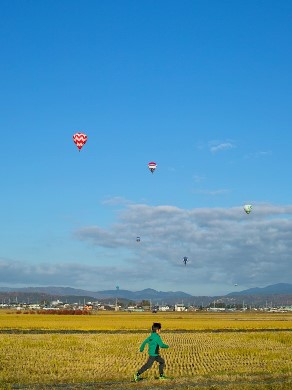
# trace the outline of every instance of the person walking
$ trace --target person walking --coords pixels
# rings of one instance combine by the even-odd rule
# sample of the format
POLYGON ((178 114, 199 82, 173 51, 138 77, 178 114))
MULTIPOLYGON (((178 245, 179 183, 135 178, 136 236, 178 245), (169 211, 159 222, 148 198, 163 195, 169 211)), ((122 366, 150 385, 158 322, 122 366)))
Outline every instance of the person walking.
POLYGON ((159 363, 159 379, 163 380, 167 379, 164 374, 165 360, 160 356, 159 352, 159 348, 169 348, 168 344, 164 344, 160 336, 161 328, 161 323, 153 323, 152 327, 152 331, 151 335, 144 340, 140 347, 140 352, 143 352, 147 343, 148 345, 148 350, 149 356, 147 361, 134 375, 134 381, 137 382, 141 380, 140 375, 147 370, 152 367, 152 366, 155 361, 159 363))

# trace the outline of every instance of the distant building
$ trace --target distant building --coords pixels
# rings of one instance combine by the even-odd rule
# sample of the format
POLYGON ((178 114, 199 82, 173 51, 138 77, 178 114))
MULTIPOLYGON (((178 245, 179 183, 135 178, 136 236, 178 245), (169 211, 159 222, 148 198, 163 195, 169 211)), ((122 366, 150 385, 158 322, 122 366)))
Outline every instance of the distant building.
POLYGON ((227 310, 225 308, 213 307, 209 307, 208 309, 207 307, 207 311, 216 312, 222 312, 227 310))
POLYGON ((163 305, 159 306, 158 310, 163 312, 171 310, 169 309, 171 308, 167 305, 163 305))
POLYGON ((175 311, 186 311, 186 308, 184 304, 182 303, 180 304, 175 304, 175 311))
POLYGON ((58 306, 63 305, 63 302, 58 299, 56 301, 52 301, 51 304, 51 306, 58 306))

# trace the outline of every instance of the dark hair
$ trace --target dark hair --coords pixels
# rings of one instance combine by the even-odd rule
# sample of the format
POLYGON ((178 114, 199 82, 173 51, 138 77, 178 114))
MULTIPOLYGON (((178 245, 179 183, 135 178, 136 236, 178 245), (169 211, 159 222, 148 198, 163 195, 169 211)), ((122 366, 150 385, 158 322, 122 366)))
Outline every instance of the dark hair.
POLYGON ((160 330, 161 328, 161 323, 153 323, 152 328, 152 332, 156 332, 156 330, 160 330))

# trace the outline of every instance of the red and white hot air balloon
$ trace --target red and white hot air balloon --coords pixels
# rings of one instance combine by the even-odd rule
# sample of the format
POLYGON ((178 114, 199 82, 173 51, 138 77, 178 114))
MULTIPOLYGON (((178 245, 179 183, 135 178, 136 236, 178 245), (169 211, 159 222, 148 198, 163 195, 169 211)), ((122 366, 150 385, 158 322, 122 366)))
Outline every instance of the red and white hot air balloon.
POLYGON ((83 133, 78 132, 73 135, 73 140, 79 150, 79 152, 87 141, 87 135, 83 133))
POLYGON ((158 165, 154 162, 149 162, 148 165, 148 167, 152 174, 154 172, 157 166, 158 165))

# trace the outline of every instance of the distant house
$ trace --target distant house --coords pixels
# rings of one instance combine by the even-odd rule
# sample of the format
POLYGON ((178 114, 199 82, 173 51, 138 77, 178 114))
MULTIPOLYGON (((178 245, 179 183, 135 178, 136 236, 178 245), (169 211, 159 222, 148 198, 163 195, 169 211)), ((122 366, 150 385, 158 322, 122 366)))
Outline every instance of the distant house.
POLYGON ((183 303, 179 304, 180 303, 176 304, 175 305, 175 311, 186 311, 186 308, 184 304, 183 303))
POLYGON ((214 312, 222 312, 227 310, 224 308, 213 307, 209 307, 208 309, 207 307, 207 311, 214 312))
POLYGON ((115 311, 115 305, 111 305, 110 304, 102 306, 104 307, 104 310, 111 311, 115 311))
POLYGON ((197 311, 200 309, 198 307, 194 306, 189 306, 188 309, 188 311, 197 311))
POLYGON ((54 307, 63 305, 63 302, 58 299, 56 301, 52 301, 51 303, 51 307, 52 305, 54 307))
POLYGON ((167 305, 160 305, 158 310, 161 311, 166 312, 164 311, 169 311, 170 309, 171 308, 167 305))
POLYGON ((134 306, 128 306, 127 311, 132 312, 144 312, 144 309, 140 307, 134 306))
POLYGON ((32 310, 37 310, 41 309, 41 306, 38 304, 32 304, 28 305, 28 308, 32 310))

